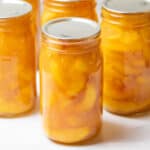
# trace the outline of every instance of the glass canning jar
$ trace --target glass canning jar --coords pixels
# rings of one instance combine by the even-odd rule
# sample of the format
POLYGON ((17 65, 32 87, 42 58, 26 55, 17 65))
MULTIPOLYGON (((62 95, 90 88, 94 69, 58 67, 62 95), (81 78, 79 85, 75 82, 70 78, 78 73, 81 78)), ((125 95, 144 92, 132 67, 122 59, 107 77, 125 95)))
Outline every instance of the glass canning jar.
POLYGON ((48 21, 52 20, 53 19, 64 17, 81 17, 91 19, 95 21, 98 21, 98 15, 97 17, 95 6, 96 8, 96 1, 94 0, 44 0, 44 9, 42 17, 42 24, 44 24, 48 21))
POLYGON ((32 109, 34 105, 36 96, 35 77, 35 55, 34 38, 32 33, 31 24, 31 12, 32 8, 29 3, 17 0, 8 0, 6 1, 0 1, 0 116, 6 117, 10 117, 15 115, 19 115, 32 109))
POLYGON ((123 1, 113 0, 106 0, 103 5, 102 14, 102 27, 101 38, 102 40, 101 45, 104 56, 104 95, 104 107, 109 111, 118 114, 123 115, 127 115, 142 112, 150 109, 150 2, 143 0, 127 0, 123 1))
POLYGON ((38 64, 39 58, 38 60, 39 56, 40 42, 40 27, 41 29, 40 24, 40 11, 41 13, 40 8, 41 10, 40 5, 40 0, 24 0, 30 3, 31 4, 32 4, 33 9, 32 16, 33 28, 32 26, 33 30, 32 28, 34 34, 35 42, 36 54, 37 52, 36 56, 37 62, 37 66, 38 64))
POLYGON ((49 138, 58 142, 70 144, 70 143, 74 143, 89 139, 96 134, 100 130, 101 126, 101 120, 102 110, 100 110, 99 106, 102 105, 102 60, 99 48, 99 29, 97 23, 90 20, 78 18, 62 18, 49 22, 43 26, 42 43, 42 47, 40 57, 40 68, 41 90, 41 98, 43 113, 42 111, 44 126, 46 133, 49 138))

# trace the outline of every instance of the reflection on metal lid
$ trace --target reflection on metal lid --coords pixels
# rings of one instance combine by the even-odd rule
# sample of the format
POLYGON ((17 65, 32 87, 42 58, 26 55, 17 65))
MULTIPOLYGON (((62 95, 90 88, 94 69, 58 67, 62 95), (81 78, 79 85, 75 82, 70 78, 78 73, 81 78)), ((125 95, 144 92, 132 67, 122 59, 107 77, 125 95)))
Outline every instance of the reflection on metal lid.
POLYGON ((16 17, 24 15, 28 13, 32 10, 32 6, 28 3, 23 1, 17 0, 0 0, 0 19, 4 19, 16 17))
POLYGON ((50 37, 58 39, 69 40, 76 40, 81 39, 88 38, 92 36, 97 36, 99 34, 100 28, 99 30, 99 26, 96 22, 86 19, 79 18, 73 17, 75 18, 68 17, 70 18, 63 18, 54 20, 49 22, 43 26, 43 30, 44 34, 45 34, 50 37))
POLYGON ((121 13, 137 13, 150 12, 150 0, 105 0, 103 4, 103 8, 104 8, 110 11, 121 13))

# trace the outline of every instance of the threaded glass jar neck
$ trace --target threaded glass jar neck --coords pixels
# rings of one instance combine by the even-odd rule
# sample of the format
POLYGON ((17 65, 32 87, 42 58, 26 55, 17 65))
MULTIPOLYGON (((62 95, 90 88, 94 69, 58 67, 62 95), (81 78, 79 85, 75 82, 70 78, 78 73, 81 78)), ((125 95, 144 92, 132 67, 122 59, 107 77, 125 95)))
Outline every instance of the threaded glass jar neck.
POLYGON ((31 26, 31 20, 32 22, 31 18, 32 20, 31 15, 31 13, 28 13, 28 14, 21 16, 12 18, 0 19, 0 32, 23 32, 27 30, 29 30, 29 29, 31 26))
POLYGON ((46 35, 43 32, 42 37, 42 44, 46 46, 46 48, 52 51, 54 51, 58 53, 69 54, 77 54, 88 53, 94 50, 95 50, 99 49, 99 45, 100 41, 99 36, 92 37, 87 39, 81 40, 63 40, 51 38, 46 35))
POLYGON ((18 32, 26 30, 30 25, 31 23, 31 19, 32 5, 27 2, 18 0, 9 0, 5 1, 0 1, 0 31, 9 32, 9 31, 14 32, 18 32))
POLYGON ((45 6, 51 9, 51 11, 55 11, 59 12, 60 10, 60 12, 64 10, 65 8, 65 11, 69 11, 69 10, 73 11, 73 8, 79 9, 84 8, 86 8, 87 11, 88 7, 90 10, 90 8, 94 8, 96 7, 96 3, 95 0, 71 0, 73 1, 65 0, 67 1, 63 0, 45 0, 44 3, 45 6))
POLYGON ((105 21, 112 24, 125 27, 126 28, 136 28, 144 26, 150 26, 150 12, 140 13, 129 13, 127 14, 119 13, 107 10, 104 8, 103 7, 102 12, 103 21, 105 21))

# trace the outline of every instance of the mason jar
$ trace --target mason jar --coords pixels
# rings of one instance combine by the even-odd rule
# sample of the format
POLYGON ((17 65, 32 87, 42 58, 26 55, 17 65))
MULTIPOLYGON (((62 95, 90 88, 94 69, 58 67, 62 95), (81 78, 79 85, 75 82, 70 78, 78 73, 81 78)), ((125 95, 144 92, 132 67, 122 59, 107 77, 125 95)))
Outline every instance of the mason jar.
POLYGON ((31 16, 32 7, 29 3, 17 0, 9 0, 5 1, 0 1, 0 116, 9 117, 22 114, 30 110, 34 107, 36 95, 35 76, 35 54, 34 37, 32 33, 31 16))
POLYGON ((37 68, 38 66, 39 58, 40 42, 40 30, 41 26, 40 23, 41 25, 40 17, 41 13, 40 8, 41 10, 40 4, 40 0, 24 0, 28 2, 32 5, 33 9, 32 14, 32 25, 33 23, 32 28, 34 34, 35 42, 36 54, 36 58, 37 68))
POLYGON ((42 24, 44 24, 50 20, 63 17, 81 17, 91 19, 95 21, 98 21, 98 17, 96 13, 96 1, 94 0, 44 0, 44 9, 42 17, 42 24))
POLYGON ((43 26, 42 41, 42 47, 40 57, 40 70, 41 92, 42 112, 44 127, 46 133, 49 138, 55 141, 68 144, 75 143, 86 140, 94 136, 100 130, 101 126, 101 122, 102 110, 99 109, 100 104, 102 109, 102 56, 99 49, 99 28, 96 22, 90 20, 78 18, 64 18, 51 21, 47 23, 43 26))
POLYGON ((126 115, 133 114, 145 111, 150 109, 150 3, 146 0, 127 0, 123 1, 111 0, 106 0, 103 5, 102 12, 102 20, 101 45, 104 57, 104 94, 103 92, 104 100, 104 107, 109 111, 121 115, 126 115))

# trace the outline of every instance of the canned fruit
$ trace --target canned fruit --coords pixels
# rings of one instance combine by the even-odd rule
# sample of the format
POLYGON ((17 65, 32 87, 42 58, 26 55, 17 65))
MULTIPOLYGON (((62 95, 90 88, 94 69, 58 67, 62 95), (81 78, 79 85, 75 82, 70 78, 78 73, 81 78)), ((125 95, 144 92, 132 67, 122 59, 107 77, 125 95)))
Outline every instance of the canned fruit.
POLYGON ((108 22, 104 20, 102 23, 102 35, 101 33, 102 41, 102 48, 104 56, 104 105, 106 109, 114 113, 126 115, 131 113, 140 112, 144 110, 149 109, 150 105, 150 83, 149 85, 150 77, 150 40, 149 42, 150 34, 150 28, 147 24, 147 19, 148 15, 146 14, 145 18, 140 18, 146 24, 139 25, 137 20, 135 25, 134 19, 138 16, 138 14, 131 15, 131 14, 122 15, 124 14, 115 14, 120 16, 120 20, 113 23, 112 21, 114 18, 107 14, 112 14, 104 9, 103 13, 104 19, 107 15, 107 20, 112 20, 108 22), (128 21, 127 22, 128 16, 134 18, 128 21), (113 33, 112 38, 108 33, 113 33), (107 31, 109 27, 109 32, 107 31), (123 20, 126 19, 126 22, 123 20), (127 25, 130 24, 130 26, 127 25))
POLYGON ((102 87, 102 57, 99 51, 99 28, 95 22, 86 19, 76 18, 62 18, 52 21, 48 22, 43 28, 42 41, 42 46, 40 56, 40 76, 41 82, 40 86, 41 96, 41 107, 43 118, 43 122, 45 131, 48 137, 53 140, 59 142, 69 144, 80 142, 88 139, 95 135, 101 127, 102 87))
MULTIPOLYGON (((3 38, 0 40, 4 42, 0 44, 0 50, 1 48, 0 55, 0 95, 1 99, 0 114, 5 114, 11 115, 21 113, 30 109, 33 107, 35 98, 35 67, 34 56, 35 58, 34 49, 34 42, 32 36, 28 37, 23 34, 19 36, 15 36, 14 32, 12 37, 12 35, 9 35, 9 38, 7 34, 3 34, 3 38), (19 46, 18 44, 19 41, 19 46)), ((25 32, 29 33, 29 30, 25 32)))
POLYGON ((36 50, 36 56, 35 54, 36 59, 37 67, 39 67, 39 58, 40 42, 40 27, 41 29, 40 23, 41 25, 40 20, 40 14, 41 16, 40 9, 41 9, 40 6, 40 0, 24 0, 30 3, 31 4, 32 4, 33 11, 32 12, 32 20, 31 18, 32 22, 32 31, 34 35, 35 46, 36 50))
MULTIPOLYGON (((35 53, 34 40, 31 27, 30 20, 30 14, 28 13, 21 16, 3 19, 0 19, 0 75, 0 116, 7 117, 21 114, 22 113, 26 112, 32 109, 34 105, 36 96, 35 71, 35 53)), ((13 8, 16 13, 17 11, 14 5, 21 5, 27 2, 21 2, 16 0, 16 2, 12 5, 11 3, 13 2, 9 1, 4 2, 6 7, 8 2, 8 6, 13 8)))
POLYGON ((42 17, 42 24, 44 24, 50 20, 58 18, 67 17, 81 17, 91 19, 97 21, 98 21, 98 18, 96 12, 96 4, 95 0, 91 0, 81 1, 83 0, 66 2, 64 1, 57 1, 45 0, 44 3, 44 9, 42 17), (76 13, 79 12, 81 13, 76 13), (75 10, 77 11, 74 11, 75 10))

